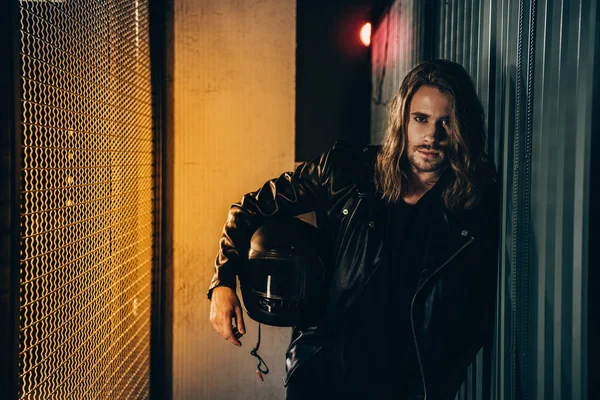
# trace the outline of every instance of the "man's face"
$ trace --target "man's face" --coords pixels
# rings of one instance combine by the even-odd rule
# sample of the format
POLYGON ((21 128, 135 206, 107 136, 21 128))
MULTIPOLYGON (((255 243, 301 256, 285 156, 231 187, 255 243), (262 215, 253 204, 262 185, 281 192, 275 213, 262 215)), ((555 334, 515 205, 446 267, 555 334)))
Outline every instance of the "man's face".
POLYGON ((421 86, 414 94, 410 104, 409 119, 407 127, 407 156, 414 173, 431 172, 439 171, 444 166, 448 144, 448 137, 451 133, 452 103, 451 96, 432 86, 421 86))

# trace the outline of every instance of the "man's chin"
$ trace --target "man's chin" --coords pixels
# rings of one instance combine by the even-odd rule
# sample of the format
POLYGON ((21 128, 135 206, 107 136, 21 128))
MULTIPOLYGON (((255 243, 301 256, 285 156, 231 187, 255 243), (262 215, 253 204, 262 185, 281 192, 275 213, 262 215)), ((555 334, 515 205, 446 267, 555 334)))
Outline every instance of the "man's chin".
POLYGON ((428 173, 432 172, 441 171, 443 168, 443 162, 428 163, 416 162, 411 162, 411 169, 416 172, 419 173, 428 173))

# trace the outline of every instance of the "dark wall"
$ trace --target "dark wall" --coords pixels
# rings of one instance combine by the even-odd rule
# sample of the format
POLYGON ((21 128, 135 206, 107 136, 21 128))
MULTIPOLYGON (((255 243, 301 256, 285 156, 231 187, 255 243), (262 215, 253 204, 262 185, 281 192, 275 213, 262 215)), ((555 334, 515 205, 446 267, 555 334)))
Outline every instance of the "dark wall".
POLYGON ((373 0, 338 0, 325 2, 314 0, 297 0, 297 43, 296 110, 296 161, 305 161, 328 149, 337 140, 348 140, 360 143, 367 143, 369 139, 370 89, 370 78, 369 49, 360 42, 359 33, 364 23, 368 21, 373 0))
POLYGON ((18 59, 19 51, 19 15, 17 2, 8 2, 0 15, 0 34, 3 39, 0 43, 0 52, 3 56, 0 62, 0 124, 0 268, 0 338, 0 398, 16 398, 18 391, 18 376, 19 344, 18 340, 19 318, 19 272, 18 268, 19 246, 18 234, 19 230, 19 178, 16 172, 20 170, 20 144, 18 138, 20 115, 20 83, 18 79, 19 67, 18 59))

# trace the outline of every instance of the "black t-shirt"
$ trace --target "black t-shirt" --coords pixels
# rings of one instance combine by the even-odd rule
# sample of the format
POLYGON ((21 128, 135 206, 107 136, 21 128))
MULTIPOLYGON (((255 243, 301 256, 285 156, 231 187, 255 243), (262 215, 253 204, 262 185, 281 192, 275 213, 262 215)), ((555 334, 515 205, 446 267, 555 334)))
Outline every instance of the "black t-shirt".
POLYGON ((361 295, 354 304, 340 334, 340 345, 331 351, 332 357, 338 357, 338 361, 341 366, 340 378, 344 385, 356 385, 358 391, 362 387, 377 388, 381 394, 402 392, 406 395, 418 395, 423 393, 422 380, 412 330, 410 312, 411 302, 419 283, 426 271, 422 269, 424 253, 429 227, 430 204, 437 191, 432 189, 422 197, 416 205, 410 205, 401 200, 386 206, 385 258, 371 278, 361 295))

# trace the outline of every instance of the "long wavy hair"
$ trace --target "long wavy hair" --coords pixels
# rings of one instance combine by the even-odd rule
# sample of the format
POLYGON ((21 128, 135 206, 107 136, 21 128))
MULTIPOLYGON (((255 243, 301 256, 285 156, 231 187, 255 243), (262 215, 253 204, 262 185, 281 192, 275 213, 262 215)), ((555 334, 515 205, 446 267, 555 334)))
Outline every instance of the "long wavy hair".
POLYGON ((447 60, 431 60, 422 63, 409 72, 402 82, 400 88, 388 107, 388 125, 383 145, 377 156, 375 171, 375 184, 384 199, 389 202, 397 201, 408 192, 408 177, 411 172, 407 156, 407 129, 412 96, 423 85, 432 86, 450 95, 452 102, 451 131, 449 135, 449 147, 445 149, 446 165, 440 178, 445 180, 443 197, 446 208, 450 210, 470 209, 481 201, 485 184, 495 179, 495 166, 488 159, 485 149, 485 123, 483 107, 477 95, 475 87, 469 75, 461 65, 447 60))

